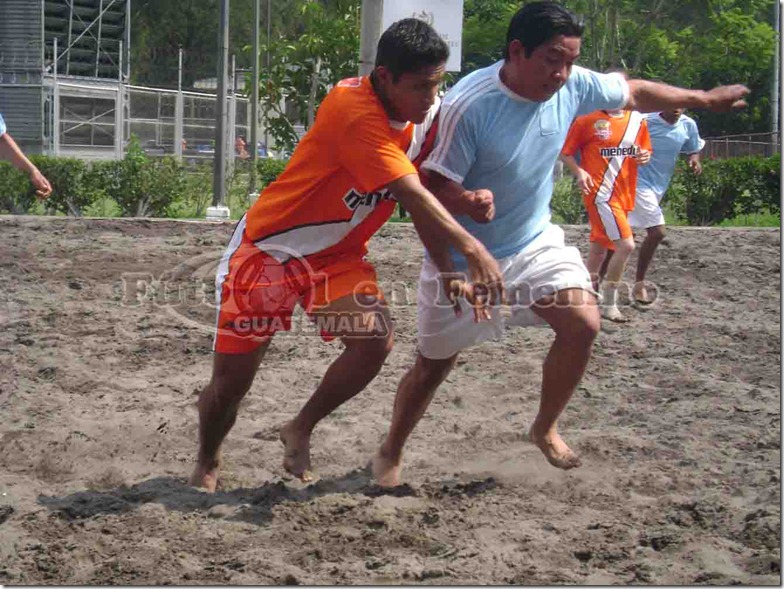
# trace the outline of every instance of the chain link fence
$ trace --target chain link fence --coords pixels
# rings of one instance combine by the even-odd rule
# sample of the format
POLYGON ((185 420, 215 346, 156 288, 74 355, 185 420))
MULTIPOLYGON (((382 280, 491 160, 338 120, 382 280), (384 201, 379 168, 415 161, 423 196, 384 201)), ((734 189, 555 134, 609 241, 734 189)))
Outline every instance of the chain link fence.
POLYGON ((706 145, 701 153, 703 158, 712 159, 724 159, 748 156, 760 156, 769 157, 781 152, 780 134, 776 133, 756 133, 754 134, 744 134, 705 138, 706 145))

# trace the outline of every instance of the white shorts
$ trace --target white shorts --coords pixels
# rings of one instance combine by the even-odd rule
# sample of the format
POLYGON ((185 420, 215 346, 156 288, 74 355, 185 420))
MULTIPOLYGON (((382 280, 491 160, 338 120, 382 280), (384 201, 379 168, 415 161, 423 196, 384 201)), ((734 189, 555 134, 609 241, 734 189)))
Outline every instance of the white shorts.
POLYGON ((461 300, 462 315, 458 317, 443 292, 443 284, 438 270, 430 259, 426 258, 421 271, 418 290, 418 336, 419 350, 424 357, 431 359, 445 359, 472 345, 491 339, 500 338, 506 325, 513 326, 546 325, 545 321, 531 310, 530 306, 537 301, 560 290, 577 288, 593 292, 590 276, 576 247, 565 247, 563 230, 555 225, 551 225, 526 248, 514 255, 499 260, 499 265, 503 273, 507 297, 507 305, 503 309, 496 307, 491 310, 491 320, 475 322, 473 311, 465 300, 461 300))
POLYGON ((647 189, 638 190, 635 196, 635 206, 628 216, 629 223, 632 227, 645 229, 665 224, 664 216, 660 204, 661 198, 654 191, 647 189))

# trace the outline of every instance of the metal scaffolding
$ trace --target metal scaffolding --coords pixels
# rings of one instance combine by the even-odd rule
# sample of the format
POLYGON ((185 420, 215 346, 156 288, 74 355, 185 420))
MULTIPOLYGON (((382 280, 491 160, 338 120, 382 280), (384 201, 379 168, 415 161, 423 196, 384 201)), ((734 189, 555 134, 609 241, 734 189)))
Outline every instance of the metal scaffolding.
MULTIPOLYGON (((135 135, 148 155, 172 155, 193 162, 214 157, 216 94, 183 91, 180 82, 177 90, 130 86, 130 28, 131 0, 0 0, 0 107, 11 133, 26 152, 91 159, 114 159, 123 157, 131 135, 135 135)), ((235 82, 227 99, 228 125, 226 152, 230 163, 233 158, 235 136, 249 137, 249 102, 235 92, 235 82)))

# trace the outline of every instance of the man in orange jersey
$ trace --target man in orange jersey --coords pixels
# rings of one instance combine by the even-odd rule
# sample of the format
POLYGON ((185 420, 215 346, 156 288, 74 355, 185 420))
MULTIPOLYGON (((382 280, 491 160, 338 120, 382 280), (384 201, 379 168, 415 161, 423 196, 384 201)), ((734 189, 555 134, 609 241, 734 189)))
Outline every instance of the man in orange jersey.
POLYGON ((447 45, 429 25, 416 19, 405 19, 392 25, 379 39, 375 69, 370 76, 340 81, 322 102, 314 124, 296 148, 284 172, 268 186, 238 224, 216 274, 216 296, 219 308, 214 348, 213 375, 198 400, 200 445, 191 483, 214 493, 217 486, 221 444, 235 420, 239 403, 249 389, 274 332, 289 329, 294 305, 301 304, 325 339, 340 337, 345 348, 297 416, 282 427, 279 434, 285 448, 283 468, 304 481, 312 480, 310 460, 310 435, 318 422, 363 389, 377 375, 394 342, 387 308, 377 284, 374 268, 365 259, 367 241, 392 214, 397 199, 409 213, 425 246, 434 251, 442 272, 452 268, 442 244, 450 244, 466 258, 471 282, 458 284, 458 290, 473 302, 476 321, 488 316, 487 304, 503 299, 501 274, 497 263, 481 243, 462 228, 432 194, 423 187, 409 156, 422 138, 413 127, 435 117, 434 105, 449 51, 447 45))
POLYGON ((599 273, 607 251, 615 251, 608 264, 602 287, 600 309, 602 317, 615 322, 624 322, 628 320, 619 310, 617 304, 617 291, 628 259, 635 247, 633 234, 628 219, 629 212, 633 209, 637 180, 637 166, 647 164, 651 157, 651 145, 646 123, 642 114, 635 111, 601 110, 576 119, 570 129, 560 157, 577 180, 589 218, 590 228, 590 247, 586 265, 596 290, 599 285, 599 273), (574 157, 580 153, 580 164, 574 157))

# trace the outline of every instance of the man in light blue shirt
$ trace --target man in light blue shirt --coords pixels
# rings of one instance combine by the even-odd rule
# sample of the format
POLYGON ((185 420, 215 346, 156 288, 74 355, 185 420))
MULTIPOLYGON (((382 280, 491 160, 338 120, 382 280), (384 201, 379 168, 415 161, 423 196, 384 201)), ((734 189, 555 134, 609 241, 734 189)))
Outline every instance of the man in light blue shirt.
POLYGON ((646 274, 655 252, 665 235, 664 227, 665 221, 660 204, 669 186, 679 155, 687 155, 689 167, 695 175, 701 174, 700 153, 705 144, 701 138, 695 121, 683 113, 683 109, 672 109, 662 112, 649 114, 646 118, 653 150, 653 156, 648 166, 640 169, 634 209, 628 217, 631 226, 645 229, 647 233, 639 252, 634 293, 635 302, 646 306, 653 302, 649 296, 645 283, 646 274))
POLYGON ((38 197, 44 199, 50 195, 52 190, 50 183, 35 165, 27 158, 7 131, 6 123, 0 113, 0 158, 7 160, 15 167, 24 172, 28 175, 38 197))
MULTIPOLYGON (((626 109, 646 112, 686 106, 725 110, 746 105, 742 98, 749 90, 742 86, 719 87, 707 92, 688 90, 640 80, 625 81, 620 74, 601 74, 573 66, 579 56, 583 25, 572 13, 553 1, 527 3, 511 18, 503 61, 465 77, 447 94, 443 102, 435 148, 422 167, 431 173, 431 189, 471 234, 477 236, 499 260, 509 298, 505 307, 494 307, 490 322, 474 322, 470 313, 456 314, 440 287, 444 281, 432 259, 426 258, 421 271, 418 296, 419 351, 414 365, 402 379, 396 397, 390 431, 373 460, 373 472, 380 486, 399 485, 403 445, 429 404, 439 384, 447 377, 462 349, 502 334, 504 327, 543 322, 550 325, 557 335, 544 363, 540 409, 528 435, 553 466, 569 470, 581 463, 557 432, 557 421, 584 373, 601 322, 590 280, 577 248, 565 246, 562 230, 550 222, 553 169, 573 118, 600 109, 626 109)), ((427 248, 440 262, 449 258, 457 271, 466 265, 453 251, 427 248)))

